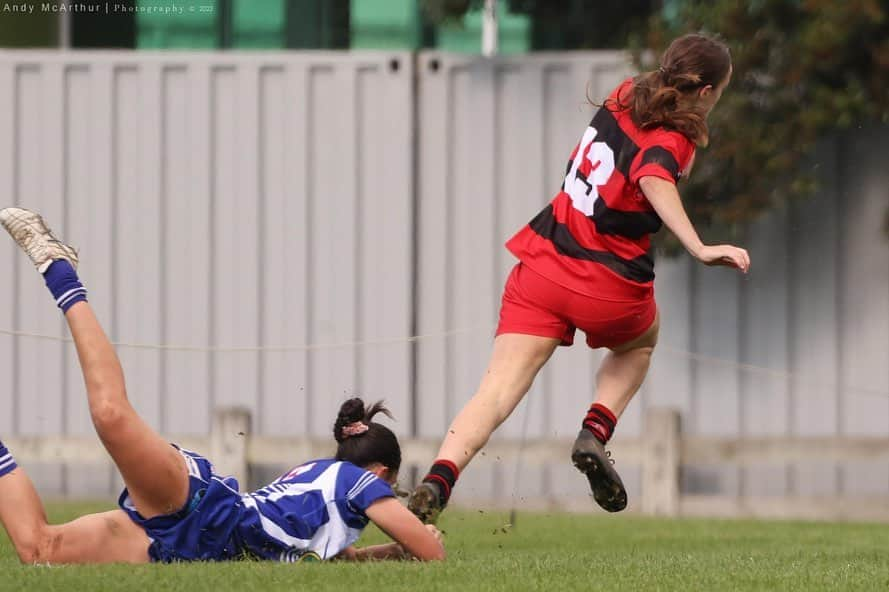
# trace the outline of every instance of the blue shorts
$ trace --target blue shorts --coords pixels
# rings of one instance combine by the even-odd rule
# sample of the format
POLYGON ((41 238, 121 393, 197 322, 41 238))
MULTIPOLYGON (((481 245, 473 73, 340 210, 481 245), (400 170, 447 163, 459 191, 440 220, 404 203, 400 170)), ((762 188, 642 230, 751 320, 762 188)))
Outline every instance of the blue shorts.
POLYGON ((152 561, 163 562, 204 560, 208 561, 233 559, 242 556, 241 546, 235 539, 235 530, 243 510, 237 481, 231 477, 222 478, 213 473, 213 467, 209 460, 200 455, 175 446, 185 459, 189 478, 188 502, 177 512, 148 519, 143 518, 135 508, 126 489, 120 494, 119 505, 137 525, 143 528, 151 540, 149 555, 152 561))

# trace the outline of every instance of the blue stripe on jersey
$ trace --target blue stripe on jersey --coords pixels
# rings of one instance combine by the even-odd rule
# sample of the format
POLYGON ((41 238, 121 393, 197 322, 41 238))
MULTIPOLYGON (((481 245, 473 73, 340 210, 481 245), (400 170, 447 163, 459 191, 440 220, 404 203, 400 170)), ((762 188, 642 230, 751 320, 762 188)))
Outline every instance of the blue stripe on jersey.
POLYGON ((257 557, 282 561, 296 561, 304 553, 315 552, 323 559, 334 557, 357 540, 368 521, 364 511, 379 498, 394 496, 390 485, 371 473, 350 463, 325 459, 306 463, 295 468, 268 486, 241 497, 245 510, 238 527, 238 535, 247 549, 257 557))

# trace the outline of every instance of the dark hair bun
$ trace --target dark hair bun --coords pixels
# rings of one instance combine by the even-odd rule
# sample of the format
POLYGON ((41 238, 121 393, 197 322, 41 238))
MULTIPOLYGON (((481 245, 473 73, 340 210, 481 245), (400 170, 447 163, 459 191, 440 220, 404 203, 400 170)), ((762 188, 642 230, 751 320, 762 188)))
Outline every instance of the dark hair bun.
POLYGON ((346 401, 342 404, 335 422, 333 428, 334 437, 337 442, 343 442, 348 436, 343 436, 343 428, 360 421, 366 424, 370 424, 374 416, 380 412, 392 419, 393 416, 384 405, 382 400, 373 404, 370 409, 366 409, 365 405, 362 399, 358 398, 353 398, 346 401))
POLYGON ((363 400, 359 398, 353 398, 344 402, 341 406, 333 428, 334 436, 337 442, 342 442, 345 438, 342 432, 344 427, 354 423, 365 419, 366 412, 363 400))

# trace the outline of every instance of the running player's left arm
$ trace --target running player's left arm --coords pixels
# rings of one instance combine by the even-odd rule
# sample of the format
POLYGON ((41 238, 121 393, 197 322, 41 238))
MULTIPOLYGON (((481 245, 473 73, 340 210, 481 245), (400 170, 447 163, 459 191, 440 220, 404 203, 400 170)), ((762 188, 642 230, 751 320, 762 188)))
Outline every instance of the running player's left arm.
POLYGON ((750 266, 750 257, 745 249, 728 244, 716 245, 706 245, 701 241, 684 208, 675 184, 654 176, 645 176, 640 179, 639 186, 648 200, 663 222, 676 236, 687 250, 698 260, 707 265, 722 265, 734 267, 747 274, 750 266))
POLYGON ((630 182, 636 185, 666 226, 670 229, 692 256, 707 265, 725 265, 735 267, 746 273, 751 265, 747 251, 733 245, 704 245, 686 212, 676 185, 680 177, 689 175, 695 159, 695 149, 689 140, 677 132, 665 132, 657 135, 654 142, 639 152, 631 167, 630 182))

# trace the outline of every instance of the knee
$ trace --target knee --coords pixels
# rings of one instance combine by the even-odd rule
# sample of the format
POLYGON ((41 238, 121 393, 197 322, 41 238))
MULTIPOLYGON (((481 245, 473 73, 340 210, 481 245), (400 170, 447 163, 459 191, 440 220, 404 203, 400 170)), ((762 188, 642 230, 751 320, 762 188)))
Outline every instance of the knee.
POLYGON ((639 347, 635 351, 641 356, 649 357, 650 358, 653 354, 655 348, 655 344, 650 344, 652 345, 647 345, 639 347))
POLYGON ((646 344, 621 352, 624 356, 631 356, 640 362, 643 360, 647 363, 652 356, 655 348, 655 344, 646 344))
POLYGON ((98 432, 106 432, 110 430, 114 430, 120 427, 126 415, 126 411, 121 404, 105 400, 97 403, 92 406, 90 410, 93 423, 98 432))

